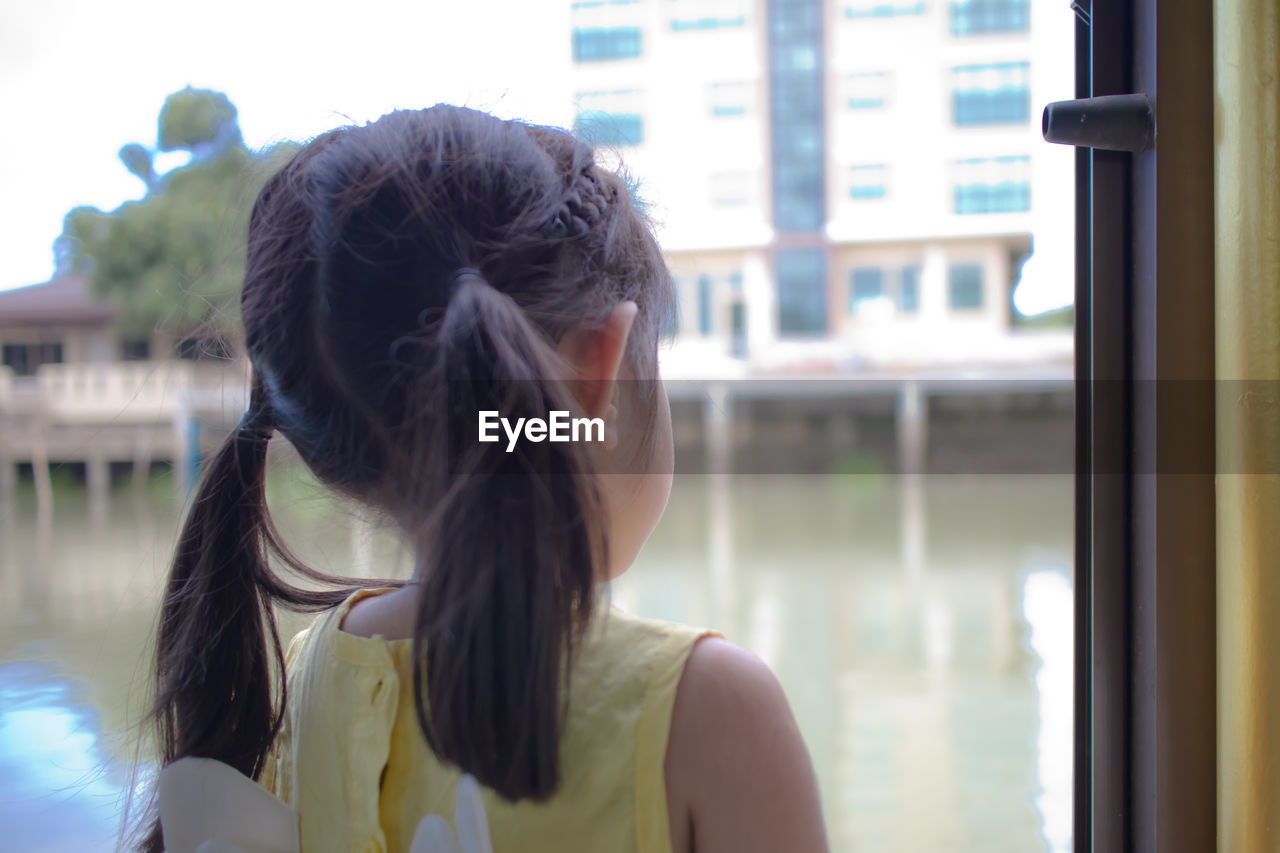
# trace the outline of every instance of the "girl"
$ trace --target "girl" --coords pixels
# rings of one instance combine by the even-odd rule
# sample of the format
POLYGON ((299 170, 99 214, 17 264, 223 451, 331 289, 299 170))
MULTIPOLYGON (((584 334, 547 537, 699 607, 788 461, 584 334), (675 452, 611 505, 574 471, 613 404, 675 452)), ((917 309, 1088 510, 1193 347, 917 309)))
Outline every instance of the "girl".
MULTIPOLYGON (((813 771, 779 684, 760 661, 712 633, 629 616, 603 602, 598 591, 629 567, 666 506, 672 477, 671 415, 657 373, 658 328, 670 305, 670 278, 652 234, 618 176, 597 166, 591 148, 565 131, 503 120, 468 109, 439 105, 324 134, 303 148, 263 189, 252 211, 241 309, 254 379, 246 417, 208 465, 177 547, 159 623, 154 712, 165 765, 191 755, 224 761, 296 807, 303 851, 405 850, 422 815, 448 811, 462 772, 480 780, 496 852, 703 853, 827 849, 813 771), (304 567, 281 543, 266 512, 263 485, 267 444, 274 430, 286 436, 321 482, 393 518, 414 550, 414 577, 369 588, 304 567), (595 441, 479 440, 478 418, 489 411, 513 423, 559 411, 601 421, 595 441), (273 613, 275 605, 323 613, 282 654, 273 613), (308 583, 288 584, 268 563, 269 552, 308 583)), ((141 849, 161 850, 160 827, 154 822, 141 849)))

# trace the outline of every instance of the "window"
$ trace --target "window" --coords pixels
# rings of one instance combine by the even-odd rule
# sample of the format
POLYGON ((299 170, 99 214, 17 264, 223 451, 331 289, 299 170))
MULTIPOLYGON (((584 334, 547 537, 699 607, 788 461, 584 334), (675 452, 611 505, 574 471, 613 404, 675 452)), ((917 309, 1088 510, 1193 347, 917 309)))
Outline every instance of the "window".
POLYGON ((736 270, 731 272, 728 278, 731 294, 736 295, 740 295, 743 291, 743 278, 741 272, 736 270))
POLYGON ((671 289, 671 301, 668 311, 661 324, 660 331, 660 337, 668 339, 673 338, 679 333, 681 316, 680 306, 681 298, 681 287, 679 278, 673 276, 670 281, 671 289))
POLYGON ((149 358, 149 341, 145 339, 133 339, 121 341, 121 354, 122 360, 128 361, 135 360, 145 360, 149 358))
POLYGON ((579 114, 575 120, 574 131, 596 146, 612 146, 619 147, 640 145, 644 140, 642 116, 631 113, 611 113, 600 111, 594 111, 579 114))
POLYGON ((678 13, 671 20, 671 29, 675 32, 705 30, 742 27, 746 22, 748 3, 744 0, 677 0, 678 13))
POLYGON ((30 376, 33 371, 29 366, 28 349, 26 345, 17 345, 5 344, 3 348, 3 364, 11 369, 15 376, 30 376))
POLYGON ((910 266, 902 268, 898 298, 898 310, 903 313, 918 313, 920 302, 920 282, 921 268, 917 266, 910 266))
POLYGON ((925 10, 925 3, 921 0, 873 0, 848 0, 844 6, 844 16, 849 19, 890 17, 922 14, 925 10))
POLYGON ((712 204, 717 207, 740 207, 748 204, 756 198, 754 190, 758 173, 745 171, 712 174, 710 178, 712 204))
POLYGON ((743 26, 746 20, 744 14, 731 18, 718 18, 708 17, 693 19, 672 19, 671 24, 672 30, 677 32, 691 30, 703 30, 743 26))
POLYGON ((616 147, 640 145, 644 140, 643 102, 639 90, 622 90, 577 92, 575 99, 577 112, 573 130, 594 145, 616 147))
POLYGON ((712 117, 728 117, 744 115, 753 110, 755 99, 755 86, 746 82, 713 82, 708 88, 708 100, 712 117))
POLYGON ((63 348, 61 342, 56 343, 22 344, 5 344, 2 350, 3 364, 11 369, 15 376, 33 376, 42 364, 63 363, 63 348))
POLYGON ((634 4, 639 0, 573 0, 570 7, 575 10, 594 8, 613 5, 617 6, 634 4))
POLYGON ((984 295, 983 267, 979 264, 960 264, 950 266, 948 272, 948 303, 950 308, 959 310, 977 309, 983 307, 984 295))
POLYGON ((573 60, 579 62, 587 62, 640 57, 642 45, 642 35, 639 27, 615 27, 613 28, 576 28, 573 32, 573 60))
POLYGON ((1026 123, 1030 112, 1029 62, 1011 62, 986 65, 968 65, 954 68, 952 73, 953 101, 953 121, 956 126, 967 126, 1012 123, 1026 123))
POLYGON ((770 30, 769 56, 773 218, 775 228, 781 231, 806 231, 821 228, 825 220, 825 164, 823 115, 822 4, 817 0, 792 0, 792 2, 767 4, 770 30))
POLYGON ((960 36, 1013 32, 1026 32, 1029 28, 1029 0, 952 0, 950 9, 952 34, 960 36))
POLYGON ((887 166, 880 164, 856 165, 850 167, 849 197, 855 200, 871 200, 884 198, 886 194, 886 188, 887 166))
POLYGON ((993 158, 980 158, 957 161, 955 165, 954 207, 957 214, 979 214, 1029 211, 1030 207, 1030 158, 1026 156, 1005 156, 993 158))
POLYGON ((827 332, 826 307, 826 258, 823 249, 780 249, 776 255, 779 333, 785 336, 821 336, 827 332))
POLYGON ((856 268, 851 272, 849 308, 850 313, 857 314, 861 303, 872 300, 878 299, 884 296, 884 274, 881 268, 856 268))
POLYGON ((704 274, 699 276, 698 283, 698 325, 700 334, 704 336, 710 335, 712 328, 712 281, 709 275, 704 274))
POLYGON ((891 77, 887 72, 868 72, 848 75, 844 80, 845 98, 848 108, 858 110, 883 108, 888 103, 890 91, 891 77))
POLYGON ((748 339, 746 323, 746 304, 741 300, 736 300, 731 304, 730 313, 730 355, 734 358, 745 358, 748 354, 748 339))

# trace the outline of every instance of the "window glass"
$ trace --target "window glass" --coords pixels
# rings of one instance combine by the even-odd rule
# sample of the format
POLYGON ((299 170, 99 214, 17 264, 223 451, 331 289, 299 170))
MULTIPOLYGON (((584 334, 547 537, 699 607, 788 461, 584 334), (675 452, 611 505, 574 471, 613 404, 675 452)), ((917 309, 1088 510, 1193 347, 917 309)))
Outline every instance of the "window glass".
POLYGON ((952 74, 952 92, 953 122, 958 126, 964 126, 1027 122, 1030 111, 1029 62, 1011 62, 985 65, 967 65, 954 68, 952 74))
POLYGON ((925 3, 921 0, 848 0, 844 5, 844 17, 851 19, 868 18, 881 18, 922 14, 925 10, 925 3))
POLYGON ((952 34, 962 36, 1012 32, 1026 32, 1029 28, 1029 0, 953 0, 950 7, 952 34))
POLYGON ((850 166, 850 174, 848 195, 855 200, 871 200, 884 198, 886 194, 887 167, 882 164, 872 164, 850 166))
POLYGON ((851 313, 857 313, 860 303, 881 298, 884 294, 884 271, 879 268, 856 268, 851 272, 849 309, 851 313))
POLYGON ((698 283, 698 322, 700 334, 705 336, 711 334, 713 323, 712 300, 712 278, 708 275, 704 274, 699 276, 698 283))
POLYGON ((756 88, 755 84, 744 81, 725 81, 712 83, 708 88, 708 98, 710 113, 715 117, 723 117, 742 116, 754 111, 756 88))
POLYGON ((825 287, 826 256, 822 249, 787 249, 776 252, 776 269, 779 333, 785 336, 823 335, 827 329, 825 287))
POLYGON ((865 72, 847 75, 844 79, 844 99, 848 108, 857 110, 878 109, 886 106, 890 98, 891 76, 886 72, 865 72))
POLYGON ((642 32, 637 26, 607 28, 576 28, 573 32, 573 59, 577 62, 587 62, 640 57, 642 45, 642 32))
POLYGON ((909 266, 902 269, 899 289, 898 308, 902 313, 914 313, 919 310, 920 298, 920 282, 921 268, 917 266, 909 266))
POLYGON ((950 308, 963 310, 981 308, 984 301, 984 276, 983 267, 979 264, 953 264, 948 269, 948 302, 950 308))
POLYGON ((955 165, 954 212, 958 214, 984 214, 1029 211, 1031 206, 1030 161, 1029 156, 1003 156, 992 158, 973 158, 957 161, 955 165))

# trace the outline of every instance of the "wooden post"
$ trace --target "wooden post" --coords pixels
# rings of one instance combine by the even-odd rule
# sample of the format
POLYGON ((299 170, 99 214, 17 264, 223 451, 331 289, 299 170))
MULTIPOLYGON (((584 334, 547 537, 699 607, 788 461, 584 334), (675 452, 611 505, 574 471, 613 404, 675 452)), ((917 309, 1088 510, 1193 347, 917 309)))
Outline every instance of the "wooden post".
POLYGON ((51 518, 53 507, 52 487, 42 426, 39 420, 33 418, 28 424, 28 437, 37 503, 37 518, 47 519, 51 518))
POLYGON ((897 403, 897 442, 899 474, 908 476, 924 474, 927 461, 927 403, 917 380, 906 380, 900 388, 897 403))

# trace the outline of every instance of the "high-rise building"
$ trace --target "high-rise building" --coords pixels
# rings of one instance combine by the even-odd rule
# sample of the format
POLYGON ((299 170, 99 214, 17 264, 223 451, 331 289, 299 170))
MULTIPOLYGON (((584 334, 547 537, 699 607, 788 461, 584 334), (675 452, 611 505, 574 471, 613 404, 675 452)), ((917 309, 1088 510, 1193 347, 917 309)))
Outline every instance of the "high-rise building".
POLYGON ((573 92, 579 130, 605 148, 615 148, 652 210, 680 296, 675 345, 663 358, 667 373, 826 372, 964 362, 1007 363, 1068 357, 1070 335, 1017 335, 1011 296, 1022 262, 1035 248, 1037 280, 1025 284, 1071 297, 1072 152, 1041 141, 1039 114, 1045 102, 1072 97, 1071 13, 1019 0, 572 0, 573 92))

